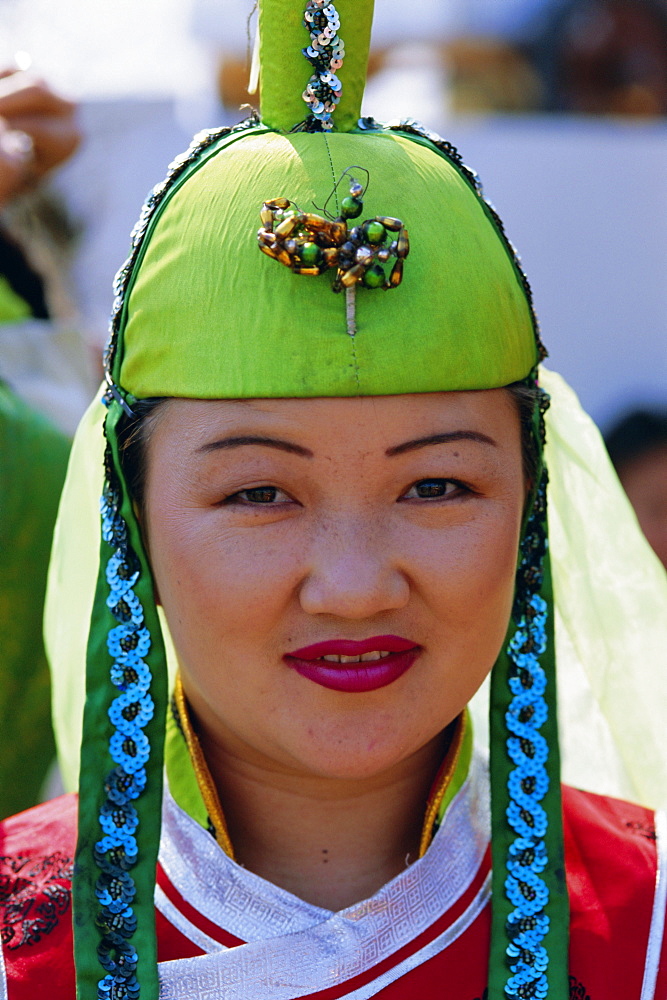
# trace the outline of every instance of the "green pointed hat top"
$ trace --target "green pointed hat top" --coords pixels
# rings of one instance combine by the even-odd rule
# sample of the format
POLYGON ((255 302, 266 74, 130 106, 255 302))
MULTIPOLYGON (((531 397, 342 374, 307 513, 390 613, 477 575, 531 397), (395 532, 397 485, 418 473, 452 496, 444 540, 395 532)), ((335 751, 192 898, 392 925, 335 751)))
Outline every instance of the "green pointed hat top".
POLYGON ((273 129, 288 132, 304 120, 306 112, 326 130, 349 131, 354 129, 360 116, 365 83, 374 5, 373 0, 308 0, 307 5, 293 0, 263 1, 260 5, 259 29, 261 77, 261 109, 263 122, 273 129))

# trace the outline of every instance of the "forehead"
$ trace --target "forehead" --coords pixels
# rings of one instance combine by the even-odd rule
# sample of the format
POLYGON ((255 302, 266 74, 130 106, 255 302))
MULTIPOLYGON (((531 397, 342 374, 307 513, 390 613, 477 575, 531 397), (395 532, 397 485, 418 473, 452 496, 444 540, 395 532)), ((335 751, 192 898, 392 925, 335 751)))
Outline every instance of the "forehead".
POLYGON ((519 425, 515 403, 505 389, 480 391, 336 398, 220 400, 172 399, 163 407, 159 424, 163 435, 195 439, 212 433, 251 430, 284 430, 315 443, 321 438, 352 437, 383 438, 388 434, 408 437, 414 433, 470 429, 482 432, 511 433, 519 425))

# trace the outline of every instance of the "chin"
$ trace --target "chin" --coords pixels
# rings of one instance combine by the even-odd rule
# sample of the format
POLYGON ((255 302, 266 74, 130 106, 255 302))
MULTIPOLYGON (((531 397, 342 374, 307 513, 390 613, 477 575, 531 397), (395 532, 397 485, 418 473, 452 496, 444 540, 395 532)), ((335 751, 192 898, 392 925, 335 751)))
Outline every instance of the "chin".
POLYGON ((358 722, 348 727, 327 727, 327 733, 317 735, 311 726, 305 740, 297 747, 292 747, 292 756, 299 769, 307 771, 311 775, 326 779, 344 781, 367 781, 395 770, 432 744, 438 744, 440 735, 448 723, 439 723, 427 731, 406 731, 401 733, 395 722, 389 721, 383 726, 375 722, 366 728, 358 722))

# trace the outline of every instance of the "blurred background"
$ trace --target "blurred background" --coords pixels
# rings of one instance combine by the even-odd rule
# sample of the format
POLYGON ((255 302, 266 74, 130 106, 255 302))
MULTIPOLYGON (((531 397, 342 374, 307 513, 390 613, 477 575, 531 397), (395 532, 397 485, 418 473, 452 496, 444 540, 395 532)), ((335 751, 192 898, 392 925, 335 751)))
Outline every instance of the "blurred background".
MULTIPOLYGON (((115 273, 128 254, 129 235, 146 195, 197 130, 241 120, 240 106, 257 101, 246 92, 256 25, 252 0, 0 0, 0 560, 0 728, 3 751, 0 769, 0 817, 24 807, 49 792, 42 783, 54 750, 49 726, 48 673, 41 643, 41 615, 51 536, 72 432, 99 382, 115 273)), ((412 116, 451 140, 480 175, 529 276, 552 366, 566 377, 607 436, 610 453, 651 545, 667 566, 667 0, 378 0, 365 112, 381 120, 412 116)))

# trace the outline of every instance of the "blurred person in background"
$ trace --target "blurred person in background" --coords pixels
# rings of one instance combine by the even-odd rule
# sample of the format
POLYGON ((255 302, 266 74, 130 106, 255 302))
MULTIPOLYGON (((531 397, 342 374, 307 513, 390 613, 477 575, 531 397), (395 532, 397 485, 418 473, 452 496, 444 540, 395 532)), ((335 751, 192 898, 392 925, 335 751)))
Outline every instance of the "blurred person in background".
POLYGON ((81 142, 76 105, 62 97, 33 72, 13 68, 0 71, 0 280, 4 285, 4 308, 0 330, 0 374, 26 402, 38 409, 66 433, 71 435, 93 384, 90 360, 82 342, 78 312, 70 286, 70 268, 74 247, 74 230, 62 200, 48 183, 52 171, 70 158, 81 142))
POLYGON ((667 8, 656 0, 538 0, 492 5, 482 2, 471 5, 468 23, 461 25, 461 32, 446 45, 443 54, 449 66, 452 108, 459 112, 492 111, 554 111, 599 115, 660 116, 667 113, 667 8))
POLYGON ((46 299, 45 282, 14 235, 10 235, 6 210, 36 186, 47 172, 69 157, 77 148, 80 138, 74 119, 74 105, 53 93, 43 81, 31 74, 19 70, 5 69, 0 72, 0 212, 0 276, 5 287, 3 323, 29 315, 41 319, 49 319, 50 312, 46 299), (10 290, 18 298, 10 307, 10 290))
POLYGON ((645 637, 664 655, 664 578, 647 551, 598 436, 564 383, 542 372, 552 400, 547 441, 536 363, 543 356, 528 285, 498 222, 452 145, 411 125, 383 129, 359 120, 372 2, 342 0, 333 5, 263 0, 262 113, 234 129, 207 130, 151 194, 118 283, 104 406, 98 394, 77 435, 54 556, 48 621, 61 749, 81 762, 78 853, 73 861, 77 805, 72 795, 8 822, 2 831, 4 997, 136 998, 225 996, 226 1000, 367 996, 436 998, 509 997, 665 997, 667 966, 660 958, 665 898, 655 889, 662 838, 651 811, 569 790, 563 822, 559 789, 555 673, 573 669, 577 690, 591 691, 579 727, 566 686, 561 730, 582 729, 573 759, 590 768, 594 714, 610 710, 605 774, 664 798, 667 781, 660 702, 667 679, 640 645, 645 637), (491 779, 462 707, 495 661, 489 732, 491 779), (304 102, 301 16, 311 27, 313 77, 304 102), (157 887, 165 725, 169 725, 164 834, 157 887), (623 515, 589 474, 600 454, 623 515), (182 671, 169 699, 169 629, 182 671), (550 474, 550 519, 566 529, 547 538, 544 459, 550 474), (566 838, 571 889, 571 939, 562 860, 566 838), (47 928, 32 918, 54 898, 60 907, 47 928), (88 691, 82 740, 73 727, 85 686, 88 691), (597 581, 613 578, 626 601, 620 606, 597 581), (632 545, 609 545, 605 524, 632 545))
POLYGON ((544 110, 590 114, 611 114, 641 116, 659 116, 667 114, 667 6, 655 0, 552 0, 545 12, 532 26, 533 41, 527 46, 544 86, 544 110))
POLYGON ((75 106, 52 91, 47 84, 34 74, 14 68, 0 70, 0 206, 4 204, 36 183, 50 170, 64 161, 77 149, 81 139, 75 120, 75 106))
MULTIPOLYGON (((50 686, 42 636, 43 605, 52 535, 69 452, 69 439, 44 416, 25 402, 1 377, 4 373, 4 349, 0 359, 0 653, 0 813, 2 817, 36 803, 55 753, 50 716, 50 686)), ((41 177, 76 151, 80 137, 75 121, 75 107, 55 94, 40 79, 21 71, 7 70, 0 74, 0 209, 5 208, 41 181, 41 177)), ((4 228, 0 228, 0 331, 13 325, 18 330, 30 319, 48 320, 50 313, 45 281, 28 259, 21 246, 4 228)))
POLYGON ((616 422, 607 433, 605 442, 616 471, 635 511, 642 530, 662 564, 667 568, 667 410, 634 409, 616 422))

